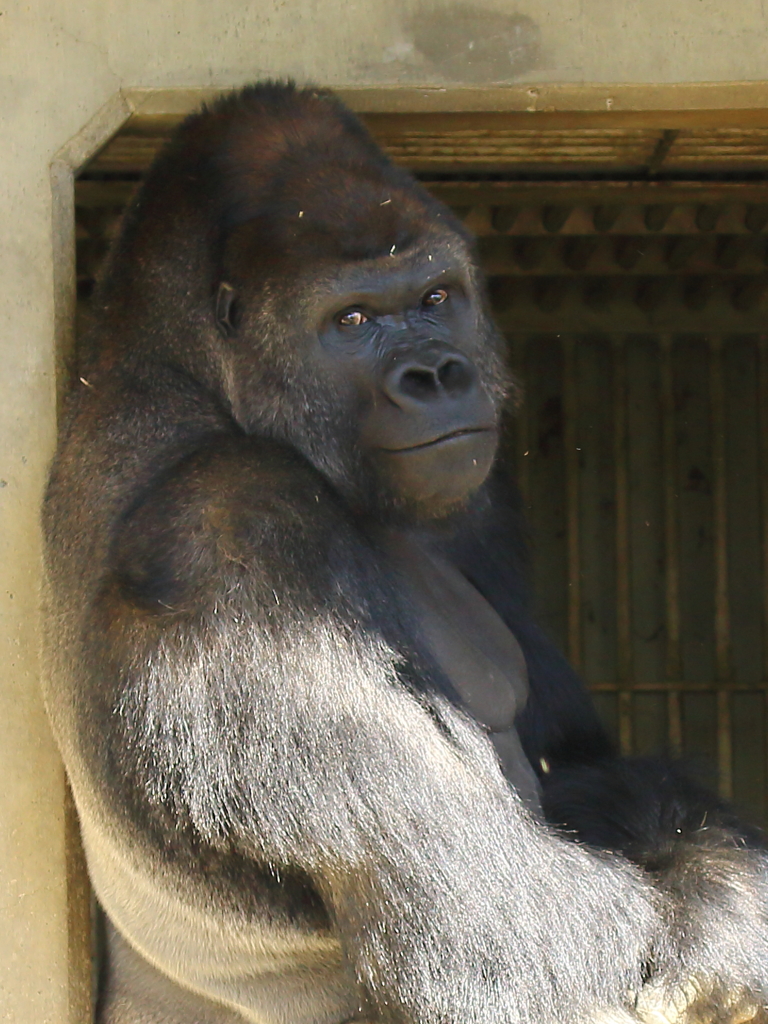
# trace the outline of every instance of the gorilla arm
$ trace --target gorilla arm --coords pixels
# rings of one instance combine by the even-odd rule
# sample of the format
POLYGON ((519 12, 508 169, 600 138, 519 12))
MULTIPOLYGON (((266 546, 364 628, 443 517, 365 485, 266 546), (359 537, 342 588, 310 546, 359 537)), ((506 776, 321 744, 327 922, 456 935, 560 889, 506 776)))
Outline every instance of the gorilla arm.
POLYGON ((319 475, 292 453, 269 443, 230 440, 211 444, 180 464, 125 521, 115 548, 113 598, 103 603, 109 663, 121 665, 116 692, 121 728, 110 737, 138 821, 171 818, 211 846, 231 844, 257 863, 305 872, 322 896, 359 981, 381 1019, 460 1024, 576 1020, 597 1007, 617 1007, 640 986, 641 974, 660 934, 653 893, 632 867, 566 843, 532 820, 502 776, 491 746, 475 725, 437 696, 416 695, 400 678, 407 647, 407 618, 370 547, 319 475))
POLYGON ((757 1007, 768 1004, 768 858, 758 831, 740 822, 732 810, 712 794, 686 777, 675 764, 649 758, 602 758, 591 764, 564 764, 554 767, 542 786, 547 817, 590 845, 622 853, 647 871, 668 898, 672 940, 676 953, 670 972, 651 981, 639 1004, 648 1019, 699 1019, 715 1011, 719 1019, 730 1020, 745 1002, 745 1019, 751 1019, 757 1007))
POLYGON ((481 523, 471 521, 449 555, 509 625, 525 652, 530 684, 529 700, 516 722, 526 754, 539 771, 545 818, 569 836, 593 848, 620 853, 641 867, 664 895, 669 924, 670 957, 657 963, 637 1008, 650 1020, 675 1019, 689 1009, 694 1020, 715 1012, 724 1020, 732 1019, 739 998, 768 1002, 768 862, 763 835, 741 822, 735 813, 707 790, 688 779, 676 765, 658 758, 620 758, 597 717, 584 685, 548 637, 535 625, 521 586, 521 538, 514 494, 497 478, 492 503, 483 510, 481 523))

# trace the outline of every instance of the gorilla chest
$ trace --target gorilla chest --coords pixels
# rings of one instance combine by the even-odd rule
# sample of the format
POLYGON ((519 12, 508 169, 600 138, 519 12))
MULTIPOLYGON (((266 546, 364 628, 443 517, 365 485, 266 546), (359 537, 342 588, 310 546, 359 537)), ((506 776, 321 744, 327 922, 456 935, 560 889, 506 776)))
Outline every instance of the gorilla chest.
POLYGON ((388 554, 405 584, 410 601, 417 615, 419 639, 433 657, 460 703, 487 732, 497 752, 508 780, 531 807, 539 807, 539 786, 534 773, 523 752, 514 723, 517 715, 525 705, 528 693, 528 676, 524 655, 516 638, 494 609, 466 578, 443 557, 413 535, 403 532, 388 532, 384 542, 388 554))

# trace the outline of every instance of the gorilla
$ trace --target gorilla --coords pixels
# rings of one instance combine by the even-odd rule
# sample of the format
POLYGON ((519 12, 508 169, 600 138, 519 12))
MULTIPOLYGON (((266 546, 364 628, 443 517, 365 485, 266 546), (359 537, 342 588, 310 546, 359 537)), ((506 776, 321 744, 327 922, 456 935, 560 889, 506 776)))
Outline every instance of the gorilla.
POLYGON ((469 236, 450 211, 386 159, 354 116, 326 91, 263 82, 189 116, 156 161, 126 216, 95 297, 94 325, 79 354, 44 508, 48 575, 46 700, 77 804, 92 883, 106 917, 106 948, 98 1011, 99 1024, 349 1024, 549 1024, 686 1017, 703 997, 718 1012, 768 1003, 768 865, 760 837, 668 764, 618 759, 578 679, 531 619, 515 489, 495 461, 504 414, 515 398, 469 236))

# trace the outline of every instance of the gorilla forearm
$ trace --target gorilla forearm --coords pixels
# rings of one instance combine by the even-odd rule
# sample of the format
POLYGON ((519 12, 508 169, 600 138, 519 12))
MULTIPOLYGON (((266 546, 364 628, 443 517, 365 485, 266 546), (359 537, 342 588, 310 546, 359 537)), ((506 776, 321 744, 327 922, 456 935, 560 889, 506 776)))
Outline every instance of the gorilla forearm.
POLYGON ((656 758, 626 758, 604 757, 587 764, 554 764, 551 772, 543 777, 543 799, 548 820, 577 834, 582 841, 594 846, 619 852, 651 871, 663 870, 675 844, 682 841, 709 847, 712 833, 731 833, 733 845, 764 848, 764 836, 756 829, 744 824, 729 806, 685 775, 675 763, 656 758))
POLYGON ((728 994, 743 986, 756 996, 768 999, 763 968, 768 959, 768 861, 763 834, 742 822, 729 806, 685 776, 675 764, 656 759, 603 758, 591 764, 557 766, 543 778, 543 804, 547 819, 588 845, 621 853, 645 870, 668 899, 670 935, 676 954, 665 977, 665 984, 683 984, 688 978, 719 980, 728 994))
POLYGON ((612 1004, 616 993, 636 989, 659 927, 652 894, 625 865, 593 858, 553 837, 533 822, 504 780, 489 745, 474 725, 436 696, 416 698, 397 678, 401 657, 372 626, 371 606, 391 599, 385 591, 374 592, 349 541, 338 534, 338 513, 308 466, 290 493, 281 474, 286 456, 276 447, 271 460, 260 445, 258 470, 249 461, 250 447, 226 443, 190 459, 132 514, 117 542, 115 561, 129 601, 138 603, 131 631, 122 630, 112 658, 125 666, 118 718, 126 732, 114 738, 125 776, 151 809, 170 810, 208 844, 232 843, 258 862, 299 869, 309 876, 328 905, 358 975, 383 1015, 394 1011, 414 1021, 569 1020, 591 1004, 612 1004), (201 600, 213 545, 220 556, 215 595, 201 600), (285 516, 288 505, 298 514, 303 501, 314 507, 311 530, 285 516), (567 938, 568 958, 546 940, 552 928, 567 938), (291 538, 291 561, 277 561, 287 531, 291 538))

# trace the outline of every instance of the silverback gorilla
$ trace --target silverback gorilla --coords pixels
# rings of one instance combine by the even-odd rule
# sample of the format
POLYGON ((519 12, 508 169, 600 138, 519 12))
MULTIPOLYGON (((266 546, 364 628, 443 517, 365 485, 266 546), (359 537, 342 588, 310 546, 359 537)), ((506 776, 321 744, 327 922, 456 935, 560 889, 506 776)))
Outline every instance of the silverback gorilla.
POLYGON ((96 297, 95 323, 80 356, 44 509, 49 577, 48 705, 75 795, 93 884, 107 917, 107 952, 98 1013, 101 1024, 343 1024, 354 1020, 415 1024, 555 1024, 642 1016, 650 991, 680 1006, 693 990, 723 1004, 738 997, 762 1006, 768 998, 768 870, 759 839, 668 765, 617 760, 577 678, 533 623, 525 600, 518 515, 511 489, 494 460, 505 397, 513 394, 468 235, 450 212, 383 156, 357 120, 328 93, 268 83, 243 90, 188 118, 153 166, 125 220, 96 297))

